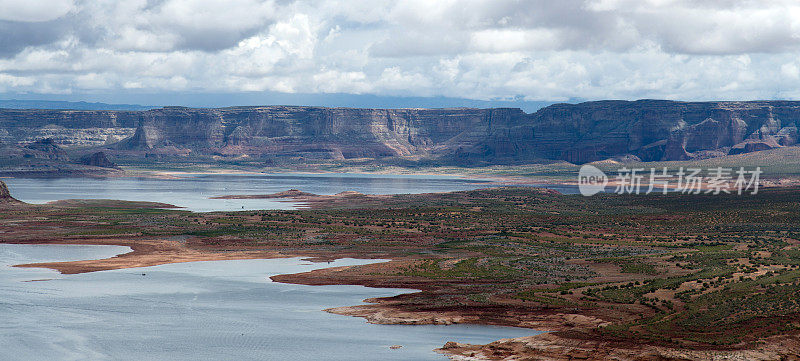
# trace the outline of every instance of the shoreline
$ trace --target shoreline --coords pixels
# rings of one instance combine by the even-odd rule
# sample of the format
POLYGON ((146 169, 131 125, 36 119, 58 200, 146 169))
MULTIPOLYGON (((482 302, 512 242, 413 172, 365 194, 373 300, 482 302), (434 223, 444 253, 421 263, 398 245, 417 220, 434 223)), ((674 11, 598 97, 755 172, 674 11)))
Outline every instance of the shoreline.
MULTIPOLYGON (((660 309, 641 302, 612 302, 596 297, 597 301, 563 305, 550 302, 558 288, 521 288, 515 285, 503 288, 511 280, 482 274, 486 268, 475 267, 474 259, 483 253, 457 245, 447 244, 450 254, 428 252, 442 243, 426 234, 442 217, 489 214, 525 207, 537 207, 535 213, 548 217, 539 222, 546 225, 550 216, 547 206, 556 202, 565 212, 594 202, 582 197, 563 198, 556 192, 520 187, 497 191, 472 191, 427 195, 383 196, 380 200, 352 192, 339 197, 326 196, 308 205, 331 209, 354 206, 356 211, 306 212, 225 213, 205 215, 155 212, 148 216, 146 204, 104 202, 41 206, 14 204, 3 223, 4 243, 110 245, 130 247, 132 252, 97 260, 21 264, 14 267, 41 267, 69 274, 187 262, 296 257, 315 262, 342 258, 387 259, 391 261, 355 267, 334 268, 270 277, 275 282, 312 285, 359 285, 368 287, 414 289, 419 291, 383 298, 363 300, 371 304, 325 309, 329 313, 358 317, 375 324, 474 324, 522 327, 548 333, 478 345, 448 343, 439 350, 458 359, 501 359, 508 355, 538 359, 558 359, 564 355, 585 359, 643 360, 652 358, 701 360, 721 355, 746 359, 772 359, 776 356, 800 356, 800 339, 795 331, 778 336, 766 335, 755 343, 745 339, 729 343, 703 343, 688 339, 627 337, 603 330, 607 327, 653 316, 660 309), (410 208, 419 213, 399 219, 395 210, 410 208), (374 235, 373 243, 363 244, 363 231, 374 235), (465 202, 468 208, 454 209, 448 207, 465 202), (372 213, 383 208, 386 213, 373 218, 372 213), (431 222, 408 224, 430 216, 431 222), (301 232, 287 237, 284 229, 301 232), (109 214, 101 208, 108 207, 118 213, 109 214), (415 208, 435 204, 442 208, 415 208), (249 232, 260 235, 259 242, 249 232), (483 208, 495 205, 498 210, 483 208)), ((672 253, 694 249, 691 238, 672 242, 638 237, 645 232, 571 233, 569 239, 558 239, 560 228, 524 229, 503 236, 515 242, 505 252, 525 251, 528 244, 559 249, 573 241, 584 260, 566 263, 566 267, 582 267, 592 271, 586 284, 574 282, 556 299, 573 302, 597 284, 616 285, 650 279, 646 269, 641 272, 626 272, 612 258, 592 258, 589 249, 626 251, 627 247, 642 247, 632 256, 654 254, 653 263, 666 262, 672 253), (667 247, 676 252, 649 252, 651 247, 667 247)), ((636 213, 631 219, 670 226, 684 214, 636 213)), ((489 218, 488 230, 439 230, 445 234, 456 232, 466 237, 498 237, 489 218)), ((675 264, 654 269, 662 279, 689 275, 675 264)), ((793 192, 773 190, 764 195, 791 205, 793 192)), ((731 197, 719 199, 742 209, 742 203, 731 197)), ((749 244, 741 241, 732 246, 737 250, 749 244)), ((754 277, 764 273, 767 268, 750 272, 754 277)), ((749 199, 747 204, 758 206, 762 201, 749 199)), ((668 294, 657 297, 678 301, 668 294)), ((789 247, 795 249, 800 243, 791 241, 789 247)), ((484 224, 482 219, 472 221, 478 226, 484 224)), ((506 268, 498 268, 504 272, 517 272, 506 268)), ((483 238, 472 244, 482 246, 483 238)), ((599 216, 597 222, 606 224, 599 216)))
POLYGON ((35 241, 4 242, 5 244, 60 245, 100 245, 129 247, 132 251, 109 258, 90 260, 32 263, 15 265, 11 267, 26 268, 45 268, 54 270, 62 274, 76 274, 119 269, 135 268, 177 263, 206 261, 257 259, 288 258, 296 256, 274 251, 237 251, 224 253, 220 252, 206 252, 192 249, 181 244, 181 242, 160 239, 146 240, 130 240, 109 238, 103 239, 58 240, 54 239, 35 241))
POLYGON ((453 173, 415 172, 404 172, 382 171, 375 172, 361 171, 352 172, 348 171, 331 171, 323 170, 311 172, 312 171, 279 170, 266 172, 262 171, 230 170, 225 169, 206 171, 164 171, 127 169, 123 167, 120 171, 104 174, 76 173, 44 173, 28 175, 0 175, 0 179, 39 178, 49 179, 62 178, 134 178, 157 179, 180 179, 184 176, 217 175, 284 175, 295 175, 299 176, 308 175, 330 175, 345 174, 371 176, 381 175, 388 176, 426 176, 479 181, 483 181, 489 184, 509 185, 518 184, 544 184, 571 185, 569 181, 554 181, 550 179, 542 179, 519 176, 512 176, 485 174, 453 173))
MULTIPOLYGON (((446 173, 425 171, 417 171, 401 168, 373 171, 360 169, 352 171, 344 170, 304 170, 278 169, 266 171, 234 169, 216 168, 200 171, 131 169, 123 166, 118 170, 95 174, 85 172, 61 174, 48 172, 26 176, 0 175, 0 179, 27 178, 136 178, 178 180, 185 176, 214 175, 295 175, 299 176, 308 175, 327 175, 346 174, 370 176, 382 175, 387 176, 419 176, 442 177, 485 182, 486 187, 516 186, 555 187, 578 187, 579 183, 576 177, 507 175, 487 173, 470 173, 458 171, 446 173)), ((800 185, 800 175, 776 175, 763 175, 759 188, 771 188, 794 187, 800 185)), ((610 178, 606 188, 619 186, 619 182, 610 178)), ((708 184, 702 183, 698 189, 703 192, 710 189, 708 184)), ((223 195, 215 198, 237 197, 240 195, 223 195)), ((653 193, 660 193, 662 187, 655 187, 653 193)), ((670 183, 667 189, 675 189, 677 185, 670 183)), ((647 190, 647 184, 642 184, 642 189, 647 190)), ((730 189, 734 188, 729 183, 730 189)))
MULTIPOLYGON (((574 331, 605 327, 611 323, 599 318, 576 313, 522 314, 512 317, 499 318, 473 310, 453 309, 422 310, 403 304, 403 299, 437 287, 406 283, 397 283, 392 280, 366 275, 354 279, 342 274, 352 271, 353 267, 341 266, 314 270, 300 273, 275 275, 270 277, 273 282, 308 285, 358 285, 374 288, 396 288, 417 290, 385 298, 373 298, 362 300, 367 304, 329 308, 322 311, 338 315, 363 318, 368 323, 388 325, 436 325, 469 324, 527 328, 539 333, 535 335, 499 340, 483 345, 449 342, 434 350, 455 360, 500 360, 512 355, 551 360, 605 360, 611 358, 622 360, 649 360, 653 359, 700 360, 722 358, 739 358, 751 360, 771 360, 787 351, 800 354, 800 341, 790 336, 774 336, 767 339, 757 348, 679 348, 627 341, 604 340, 589 333, 574 331)), ((358 258, 358 255, 338 254, 334 256, 305 251, 294 254, 265 250, 244 250, 220 252, 191 249, 178 241, 145 239, 108 239, 47 240, 14 242, 8 244, 51 244, 128 246, 133 251, 105 259, 36 263, 12 265, 21 268, 48 268, 64 274, 75 274, 117 269, 126 269, 186 262, 285 258, 300 257, 304 260, 315 262, 344 258, 358 258)), ((379 268, 393 262, 402 262, 410 260, 401 258, 384 262, 367 264, 359 267, 379 268)))
MULTIPOLYGON (((268 171, 222 170, 202 171, 153 171, 148 178, 163 179, 180 179, 180 176, 199 175, 293 175, 301 176, 306 175, 312 176, 317 175, 330 175, 345 174, 371 176, 381 175, 386 176, 424 176, 450 178, 478 181, 484 181, 488 184, 504 184, 508 185, 517 184, 561 184, 563 183, 542 179, 532 179, 527 177, 509 176, 486 174, 453 173, 417 172, 409 171, 411 172, 380 171, 372 172, 360 170, 361 171, 331 171, 327 170, 311 171, 299 171, 287 169, 283 170, 268 171)), ((562 185, 569 185, 567 181, 562 185)), ((143 176, 141 175, 131 175, 134 176, 143 176)))

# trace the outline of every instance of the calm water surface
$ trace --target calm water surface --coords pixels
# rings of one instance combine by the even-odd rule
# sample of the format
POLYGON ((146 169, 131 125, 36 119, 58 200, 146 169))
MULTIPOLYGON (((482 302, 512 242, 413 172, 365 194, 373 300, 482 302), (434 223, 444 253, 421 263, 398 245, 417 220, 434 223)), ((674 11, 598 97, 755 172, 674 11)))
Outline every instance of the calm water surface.
POLYGON ((328 195, 346 191, 355 191, 367 194, 399 194, 456 191, 484 188, 495 184, 485 180, 473 180, 447 176, 375 175, 339 173, 335 174, 270 174, 248 175, 186 175, 178 179, 124 178, 62 178, 46 179, 10 178, 4 179, 14 197, 28 203, 45 203, 51 201, 67 199, 114 199, 136 201, 154 201, 177 205, 196 212, 268 209, 293 209, 297 203, 266 199, 244 200, 214 200, 209 197, 237 194, 267 194, 296 189, 311 193, 328 195))
POLYGON ((335 315, 321 311, 326 308, 360 304, 364 298, 390 296, 409 291, 367 288, 359 286, 309 286, 273 283, 268 277, 276 274, 302 272, 325 267, 368 263, 373 261, 345 259, 327 264, 313 264, 297 259, 197 262, 75 275, 61 275, 51 270, 11 268, 13 264, 34 262, 105 258, 130 251, 127 247, 32 245, 0 245, 0 353, 1 360, 388 360, 443 360, 447 358, 430 351, 448 341, 484 343, 503 338, 533 335, 536 331, 517 328, 463 325, 431 326, 370 325, 360 318, 335 315), (397 350, 389 349, 396 344, 404 347, 397 350))

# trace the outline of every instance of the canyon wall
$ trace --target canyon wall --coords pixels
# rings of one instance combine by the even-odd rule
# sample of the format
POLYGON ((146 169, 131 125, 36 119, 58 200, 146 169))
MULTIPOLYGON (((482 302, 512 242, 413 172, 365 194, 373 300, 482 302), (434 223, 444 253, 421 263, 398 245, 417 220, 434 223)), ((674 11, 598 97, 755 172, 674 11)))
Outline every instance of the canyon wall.
POLYGON ((446 163, 463 164, 517 163, 556 160, 581 163, 621 156, 638 158, 646 161, 703 158, 796 145, 800 120, 800 102, 782 101, 736 102, 683 102, 642 100, 638 101, 603 101, 574 104, 556 104, 530 114, 511 108, 481 109, 365 109, 292 106, 238 107, 211 109, 172 107, 142 111, 85 111, 0 109, 0 142, 19 147, 47 138, 64 147, 103 148, 117 153, 140 154, 169 151, 181 155, 195 154, 228 156, 275 157, 301 156, 305 159, 329 159, 376 158, 431 159, 446 163))

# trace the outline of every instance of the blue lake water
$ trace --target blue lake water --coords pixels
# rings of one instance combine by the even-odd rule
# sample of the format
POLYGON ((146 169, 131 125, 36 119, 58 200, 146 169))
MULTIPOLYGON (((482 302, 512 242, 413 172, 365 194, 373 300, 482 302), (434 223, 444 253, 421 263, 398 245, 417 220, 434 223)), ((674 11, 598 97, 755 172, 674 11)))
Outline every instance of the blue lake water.
POLYGON ((443 360, 447 358, 431 351, 448 341, 486 343, 502 338, 535 335, 537 331, 517 328, 465 325, 425 326, 372 325, 359 318, 336 315, 321 311, 326 308, 359 304, 366 298, 391 296, 411 290, 365 288, 360 286, 306 286, 270 282, 269 275, 302 272, 325 267, 361 264, 375 261, 344 259, 330 263, 314 264, 295 258, 287 259, 196 262, 74 275, 61 275, 51 270, 11 268, 10 264, 104 258, 129 251, 127 247, 39 245, 0 245, 0 359, 5 360, 416 360, 443 360), (389 349, 390 345, 403 345, 401 349, 389 349))
MULTIPOLYGON (((113 199, 135 201, 153 201, 171 204, 196 212, 272 209, 294 209, 299 204, 285 200, 267 199, 209 199, 216 196, 230 195, 267 194, 293 189, 317 194, 330 195, 345 191, 354 191, 366 194, 408 194, 459 191, 498 186, 503 185, 489 180, 467 179, 451 176, 421 175, 380 175, 349 173, 332 173, 328 174, 276 174, 232 175, 207 174, 203 175, 184 175, 177 179, 161 179, 128 177, 114 178, 7 178, 2 180, 8 185, 13 196, 28 203, 40 203, 68 199, 113 199)), ((566 185, 542 184, 537 186, 554 189, 565 194, 578 194, 578 186, 566 185)))
POLYGON ((293 209, 298 204, 272 199, 222 200, 208 199, 216 195, 267 194, 296 189, 311 193, 328 195, 346 191, 355 191, 367 194, 397 194, 443 192, 477 189, 497 185, 485 180, 474 180, 448 176, 378 175, 337 173, 333 174, 269 174, 247 175, 184 175, 178 179, 128 178, 10 178, 4 179, 14 197, 28 203, 42 203, 66 199, 112 199, 136 201, 153 201, 172 204, 195 212, 270 209, 293 209))

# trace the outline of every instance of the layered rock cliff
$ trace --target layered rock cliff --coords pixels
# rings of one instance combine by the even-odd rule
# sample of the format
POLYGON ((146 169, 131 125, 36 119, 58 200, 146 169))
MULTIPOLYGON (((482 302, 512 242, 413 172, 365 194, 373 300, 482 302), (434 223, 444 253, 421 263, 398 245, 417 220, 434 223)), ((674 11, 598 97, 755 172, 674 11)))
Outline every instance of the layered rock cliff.
POLYGON ((121 149, 151 149, 166 146, 191 149, 199 152, 240 153, 259 155, 303 154, 317 158, 406 157, 423 156, 436 151, 444 151, 460 146, 471 146, 481 140, 488 131, 487 115, 493 110, 469 109, 358 109, 272 106, 268 107, 244 107, 217 109, 195 109, 171 107, 146 112, 134 135, 120 144, 121 149))
POLYGON ((533 162, 545 159, 582 163, 619 156, 636 157, 646 161, 701 158, 755 151, 797 144, 800 119, 800 102, 780 101, 746 102, 683 102, 643 100, 639 101, 608 101, 552 105, 529 115, 518 109, 365 109, 288 106, 241 107, 210 109, 172 107, 143 111, 90 111, 0 110, 0 140, 23 145, 57 132, 57 137, 47 136, 63 146, 103 146, 113 151, 132 154, 147 154, 168 149, 175 154, 246 155, 253 157, 301 157, 305 159, 393 158, 428 159, 460 164, 533 162))
POLYGON ((38 140, 48 138, 52 139, 61 146, 95 146, 114 143, 131 136, 142 119, 142 112, 130 111, 100 111, 54 110, 5 109, 0 109, 0 144, 17 143, 26 144, 38 140))
POLYGON ((0 182, 0 203, 15 203, 19 202, 19 201, 12 197, 5 183, 1 181, 0 182))
POLYGON ((493 133, 484 144, 485 149, 495 150, 503 148, 513 150, 500 155, 513 156, 513 151, 549 159, 559 159, 577 163, 581 163, 623 155, 634 155, 645 161, 666 160, 681 160, 698 157, 707 157, 727 154, 733 148, 743 143, 779 144, 785 146, 796 144, 797 125, 800 120, 800 102, 705 102, 699 103, 643 100, 634 102, 620 101, 605 101, 576 104, 560 104, 547 107, 529 116, 526 122, 511 127, 504 133, 493 133))

